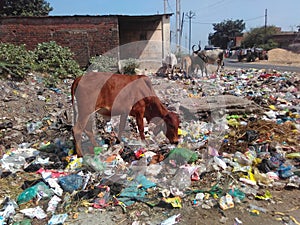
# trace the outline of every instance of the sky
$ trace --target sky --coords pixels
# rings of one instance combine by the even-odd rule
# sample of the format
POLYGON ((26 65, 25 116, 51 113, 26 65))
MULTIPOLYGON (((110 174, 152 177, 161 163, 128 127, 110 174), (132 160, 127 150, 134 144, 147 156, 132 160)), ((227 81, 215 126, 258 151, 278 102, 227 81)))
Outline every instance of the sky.
MULTIPOLYGON (((297 26, 300 25, 300 0, 210 0, 180 0, 180 8, 181 16, 191 11, 195 15, 191 20, 191 45, 200 43, 202 48, 208 44, 208 37, 209 33, 214 33, 213 27, 212 23, 219 23, 228 20, 244 20, 246 27, 245 32, 253 28, 264 26, 266 21, 268 25, 274 25, 282 28, 282 31, 297 31, 297 26)), ((164 13, 164 0, 73 0, 45 0, 53 7, 53 11, 49 12, 51 16, 60 15, 152 15, 164 13)), ((171 43, 176 41, 175 31, 176 29, 176 0, 167 0, 167 4, 166 13, 173 13, 171 20, 171 43)), ((181 46, 185 47, 189 47, 189 19, 184 15, 182 38, 181 46)))

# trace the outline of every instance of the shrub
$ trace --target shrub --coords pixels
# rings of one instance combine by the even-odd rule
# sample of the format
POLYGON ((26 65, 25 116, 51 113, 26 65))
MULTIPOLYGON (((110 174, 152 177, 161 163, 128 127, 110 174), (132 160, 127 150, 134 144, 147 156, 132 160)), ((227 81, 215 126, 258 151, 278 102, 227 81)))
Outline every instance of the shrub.
POLYGON ((109 72, 116 73, 118 70, 118 61, 116 57, 114 57, 103 55, 99 55, 101 56, 95 56, 90 58, 90 65, 87 70, 88 71, 92 71, 94 70, 100 72, 109 72))
POLYGON ((32 71, 32 68, 35 62, 35 56, 33 52, 31 51, 26 50, 26 48, 24 44, 19 46, 9 43, 0 43, 0 73, 4 75, 5 76, 9 74, 14 78, 19 79, 24 79, 27 74, 32 71))
POLYGON ((136 74, 135 69, 139 68, 139 62, 138 64, 137 59, 131 58, 127 59, 126 59, 124 64, 125 64, 123 68, 124 74, 128 74, 131 75, 136 74))
POLYGON ((36 58, 36 65, 35 70, 41 72, 48 73, 49 75, 48 81, 50 85, 57 83, 59 79, 63 79, 70 76, 75 77, 83 73, 78 64, 74 59, 74 54, 69 48, 60 46, 54 40, 49 42, 44 42, 38 44, 34 51, 36 58))
POLYGON ((70 76, 75 77, 82 74, 83 72, 80 68, 79 64, 73 59, 74 53, 71 52, 69 48, 64 47, 60 46, 53 41, 38 44, 34 51, 30 51, 26 50, 25 45, 16 46, 16 45, 9 43, 0 43, 0 73, 4 75, 10 74, 13 78, 21 79, 25 79, 28 73, 34 71, 40 72, 48 74, 48 75, 45 79, 46 84, 50 86, 55 86, 58 81, 62 79, 66 78, 70 76))

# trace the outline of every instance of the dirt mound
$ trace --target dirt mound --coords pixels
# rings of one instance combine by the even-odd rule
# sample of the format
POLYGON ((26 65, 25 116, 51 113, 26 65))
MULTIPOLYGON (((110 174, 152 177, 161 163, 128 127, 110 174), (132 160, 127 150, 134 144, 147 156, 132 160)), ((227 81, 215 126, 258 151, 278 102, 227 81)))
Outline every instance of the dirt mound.
POLYGON ((300 65, 300 54, 294 53, 290 51, 284 49, 278 48, 274 49, 273 49, 269 51, 268 52, 269 60, 268 60, 269 62, 287 64, 294 64, 299 63, 300 65))

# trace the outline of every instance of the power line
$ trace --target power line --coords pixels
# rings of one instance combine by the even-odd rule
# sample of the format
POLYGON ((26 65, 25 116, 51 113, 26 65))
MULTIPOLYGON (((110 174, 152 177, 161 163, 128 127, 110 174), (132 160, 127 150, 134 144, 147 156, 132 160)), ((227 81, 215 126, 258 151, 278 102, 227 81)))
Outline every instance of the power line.
POLYGON ((218 1, 214 3, 207 6, 205 6, 199 9, 202 9, 200 10, 196 10, 196 12, 199 11, 203 11, 205 9, 213 8, 217 8, 221 6, 225 3, 227 3, 231 1, 234 1, 232 0, 221 0, 219 1, 218 1))
POLYGON ((224 2, 226 0, 221 0, 205 7, 206 8, 210 8, 218 5, 219 4, 224 2))
MULTIPOLYGON (((205 24, 203 25, 208 24, 209 24, 220 23, 215 21, 213 22, 206 22, 196 21, 191 22, 194 24, 205 24)), ((264 16, 260 16, 252 18, 246 19, 241 19, 246 22, 246 21, 250 21, 260 19, 265 17, 265 14, 264 16)), ((183 21, 186 22, 187 22, 187 20, 183 21)))
POLYGON ((191 23, 196 24, 201 24, 205 25, 217 23, 218 22, 205 22, 195 21, 191 23))
POLYGON ((264 17, 266 16, 257 16, 259 17, 250 18, 243 21, 249 21, 263 18, 264 17))

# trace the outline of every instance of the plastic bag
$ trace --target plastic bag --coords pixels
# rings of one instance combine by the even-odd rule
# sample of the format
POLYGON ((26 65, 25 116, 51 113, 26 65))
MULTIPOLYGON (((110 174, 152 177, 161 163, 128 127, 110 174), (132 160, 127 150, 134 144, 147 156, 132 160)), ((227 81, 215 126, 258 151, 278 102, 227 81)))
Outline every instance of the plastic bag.
POLYGON ((169 152, 167 160, 174 160, 178 163, 181 164, 185 164, 187 161, 188 163, 195 162, 198 158, 198 157, 197 153, 188 149, 184 148, 174 148, 169 152))
POLYGON ((40 206, 38 206, 34 208, 26 208, 19 211, 22 213, 23 213, 27 216, 31 218, 35 218, 36 217, 38 219, 43 219, 47 217, 47 215, 44 211, 40 206))
POLYGON ((48 225, 64 224, 64 223, 68 216, 67 214, 59 214, 57 215, 53 215, 49 221, 48 220, 48 225))
POLYGON ((189 187, 191 184, 191 176, 188 170, 183 168, 179 168, 174 177, 172 178, 171 185, 172 187, 177 188, 182 191, 189 187))
POLYGON ((71 193, 74 191, 79 189, 82 188, 83 184, 83 177, 77 174, 72 174, 70 175, 58 178, 59 183, 63 190, 68 192, 71 193))
POLYGON ((22 204, 27 202, 37 197, 41 198, 45 198, 50 197, 53 195, 53 191, 43 182, 40 182, 35 185, 24 190, 17 198, 17 202, 18 204, 22 204))

